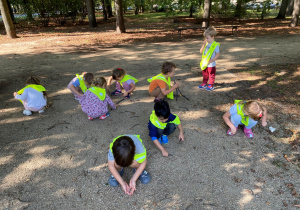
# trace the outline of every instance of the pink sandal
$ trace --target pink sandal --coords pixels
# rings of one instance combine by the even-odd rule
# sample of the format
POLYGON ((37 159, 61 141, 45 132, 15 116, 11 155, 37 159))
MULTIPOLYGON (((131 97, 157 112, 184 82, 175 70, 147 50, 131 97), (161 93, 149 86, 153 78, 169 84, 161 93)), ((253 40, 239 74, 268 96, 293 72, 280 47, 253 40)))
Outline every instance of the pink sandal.
MULTIPOLYGON (((231 132, 231 128, 229 128, 229 131, 228 129, 227 134, 231 136, 236 135, 231 132)), ((236 127, 236 130, 238 130, 238 127, 236 127)))
POLYGON ((253 138, 254 136, 254 135, 251 129, 246 129, 248 128, 244 127, 244 132, 247 138, 253 138))
POLYGON ((89 116, 88 115, 88 120, 93 120, 93 118, 89 116))

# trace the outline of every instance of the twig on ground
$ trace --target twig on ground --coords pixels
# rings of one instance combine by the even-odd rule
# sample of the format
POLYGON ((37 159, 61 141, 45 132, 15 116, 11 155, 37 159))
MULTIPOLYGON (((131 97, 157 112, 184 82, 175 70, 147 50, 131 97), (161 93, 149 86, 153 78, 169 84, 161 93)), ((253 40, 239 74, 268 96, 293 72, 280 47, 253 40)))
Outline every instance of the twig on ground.
POLYGON ((57 125, 62 124, 71 124, 71 123, 63 121, 61 122, 59 122, 49 127, 47 130, 49 130, 53 128, 57 125))

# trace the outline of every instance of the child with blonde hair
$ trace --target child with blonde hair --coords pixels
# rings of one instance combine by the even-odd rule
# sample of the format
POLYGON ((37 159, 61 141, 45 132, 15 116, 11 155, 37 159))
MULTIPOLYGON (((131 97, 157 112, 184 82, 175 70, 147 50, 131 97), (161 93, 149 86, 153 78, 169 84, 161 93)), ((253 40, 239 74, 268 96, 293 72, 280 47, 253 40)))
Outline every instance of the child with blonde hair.
POLYGON ((202 54, 202 58, 200 63, 200 67, 202 71, 203 76, 203 80, 202 84, 198 87, 201 89, 206 89, 204 90, 210 91, 214 90, 214 85, 216 70, 216 61, 220 55, 219 43, 215 42, 215 38, 217 34, 217 32, 215 28, 214 27, 210 27, 205 30, 204 35, 205 39, 201 48, 200 49, 200 54, 202 54))
POLYGON ((28 116, 32 114, 32 110, 34 112, 44 113, 44 109, 47 104, 47 97, 46 90, 41 84, 38 78, 36 77, 28 77, 26 81, 26 87, 13 94, 16 99, 19 99, 24 106, 25 110, 24 109, 23 114, 28 116))
POLYGON ((138 81, 137 79, 130 75, 126 74, 125 70, 121 68, 117 68, 112 71, 112 75, 108 80, 108 86, 110 86, 113 79, 116 80, 116 90, 110 94, 113 96, 114 96, 118 95, 122 93, 121 89, 121 85, 123 87, 125 91, 123 94, 123 96, 127 99, 129 99, 131 94, 135 88, 135 83, 139 82, 138 81))
POLYGON ((89 120, 93 120, 94 118, 98 118, 102 120, 108 117, 109 115, 108 108, 108 104, 114 109, 116 109, 116 105, 112 102, 111 98, 106 94, 106 81, 104 77, 96 77, 92 83, 92 85, 79 100, 80 103, 82 108, 82 111, 87 114, 89 120))
POLYGON ((260 119, 262 120, 262 126, 266 126, 267 124, 266 119, 267 121, 267 109, 259 104, 258 102, 251 100, 249 101, 235 100, 233 105, 228 112, 226 112, 223 116, 223 118, 226 124, 230 127, 228 131, 227 130, 227 134, 232 136, 236 133, 238 129, 238 125, 244 125, 244 132, 247 138, 252 138, 254 137, 253 133, 251 129, 255 126, 260 119))
POLYGON ((76 100, 79 100, 80 97, 84 95, 84 94, 91 85, 94 78, 94 75, 91 73, 83 72, 81 75, 77 74, 76 73, 76 77, 72 79, 72 80, 68 85, 68 89, 72 90, 71 91, 74 95, 76 100))

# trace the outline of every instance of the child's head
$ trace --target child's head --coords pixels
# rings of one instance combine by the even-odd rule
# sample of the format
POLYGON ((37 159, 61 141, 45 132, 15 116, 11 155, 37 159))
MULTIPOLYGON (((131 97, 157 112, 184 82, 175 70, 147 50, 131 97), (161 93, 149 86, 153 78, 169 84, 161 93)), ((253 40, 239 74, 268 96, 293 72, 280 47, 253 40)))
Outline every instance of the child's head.
POLYGON ((83 77, 83 79, 86 85, 90 86, 92 84, 94 77, 95 76, 91 73, 85 73, 83 77))
POLYGON ((38 78, 36 77, 30 76, 32 77, 28 77, 26 81, 27 86, 28 85, 32 84, 41 85, 41 84, 38 78))
POLYGON ((92 85, 94 86, 104 88, 106 87, 106 83, 107 83, 105 78, 103 77, 97 77, 93 80, 92 85))
POLYGON ((217 32, 215 28, 214 27, 210 27, 206 29, 204 33, 204 36, 206 40, 208 43, 212 43, 213 42, 215 37, 217 34, 217 32))
POLYGON ((112 151, 116 164, 123 167, 127 167, 131 165, 134 159, 135 151, 135 146, 133 140, 128 136, 120 136, 113 144, 112 151))
POLYGON ((175 75, 174 74, 176 66, 174 63, 170 62, 164 62, 162 66, 162 68, 161 73, 165 75, 167 75, 171 77, 175 75))
POLYGON ((118 81, 122 79, 126 73, 122 68, 117 68, 112 71, 112 75, 113 79, 118 81))
POLYGON ((244 114, 248 115, 251 118, 257 121, 262 117, 262 108, 258 102, 250 100, 250 101, 241 102, 239 103, 244 103, 244 107, 243 110, 244 114))
POLYGON ((163 101, 156 102, 154 106, 155 115, 158 117, 159 121, 164 122, 166 122, 168 119, 170 115, 170 110, 169 105, 167 101, 161 100, 163 101))

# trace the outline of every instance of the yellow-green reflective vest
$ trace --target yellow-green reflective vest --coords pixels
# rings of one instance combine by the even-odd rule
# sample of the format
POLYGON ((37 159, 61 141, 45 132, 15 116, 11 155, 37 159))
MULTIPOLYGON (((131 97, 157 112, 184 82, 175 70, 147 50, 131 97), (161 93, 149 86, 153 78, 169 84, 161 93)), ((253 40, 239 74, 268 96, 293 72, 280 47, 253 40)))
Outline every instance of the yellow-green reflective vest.
POLYGON ((125 77, 121 78, 123 79, 119 81, 121 84, 122 86, 123 88, 123 84, 121 83, 123 83, 131 79, 132 80, 136 83, 138 82, 138 80, 132 76, 127 74, 123 76, 125 77))
POLYGON ((92 87, 87 90, 91 91, 93 93, 102 101, 105 99, 106 94, 106 90, 102 88, 98 87, 92 87))
POLYGON ((87 90, 87 88, 84 81, 83 76, 83 75, 76 74, 76 76, 79 80, 80 84, 80 87, 84 94, 87 90))
MULTIPOLYGON (((166 82, 166 83, 168 86, 170 90, 171 86, 171 79, 169 76, 167 81, 166 77, 162 74, 159 74, 155 76, 146 80, 149 82, 150 82, 154 80, 161 80, 165 82, 166 82)), ((173 99, 174 99, 173 92, 174 91, 170 92, 167 96, 168 98, 173 99)))
MULTIPOLYGON (((150 116, 150 122, 155 126, 160 129, 165 129, 167 125, 167 123, 164 123, 160 121, 159 120, 155 113, 155 111, 153 110, 151 115, 150 116)), ((172 121, 168 122, 169 123, 175 123, 173 124, 178 125, 180 124, 180 120, 178 116, 175 114, 173 114, 177 117, 172 121)))
POLYGON ((246 126, 248 126, 249 122, 249 116, 245 116, 243 112, 244 104, 239 104, 239 102, 243 101, 241 100, 235 100, 234 102, 237 106, 237 111, 238 115, 240 115, 242 119, 241 120, 242 123, 246 126))
POLYGON ((205 70, 207 67, 210 59, 214 51, 217 46, 220 46, 220 44, 214 41, 211 45, 209 49, 205 55, 205 51, 207 44, 206 44, 202 54, 202 58, 200 64, 200 66, 201 70, 205 70))
MULTIPOLYGON (((32 85, 28 85, 22 89, 17 92, 17 94, 21 95, 24 91, 26 88, 32 88, 40 92, 46 91, 46 90, 42 85, 30 84, 32 85)), ((18 100, 22 103, 23 105, 23 101, 22 100, 18 100)))
MULTIPOLYGON (((142 163, 146 158, 146 150, 144 146, 140 137, 140 135, 133 135, 139 139, 143 146, 145 151, 144 153, 136 154, 134 156, 134 161, 135 159, 138 163, 142 163)), ((119 137, 124 136, 126 135, 121 135, 117 137, 116 137, 110 145, 110 149, 112 153, 113 153, 113 152, 112 148, 114 143, 119 137)))

